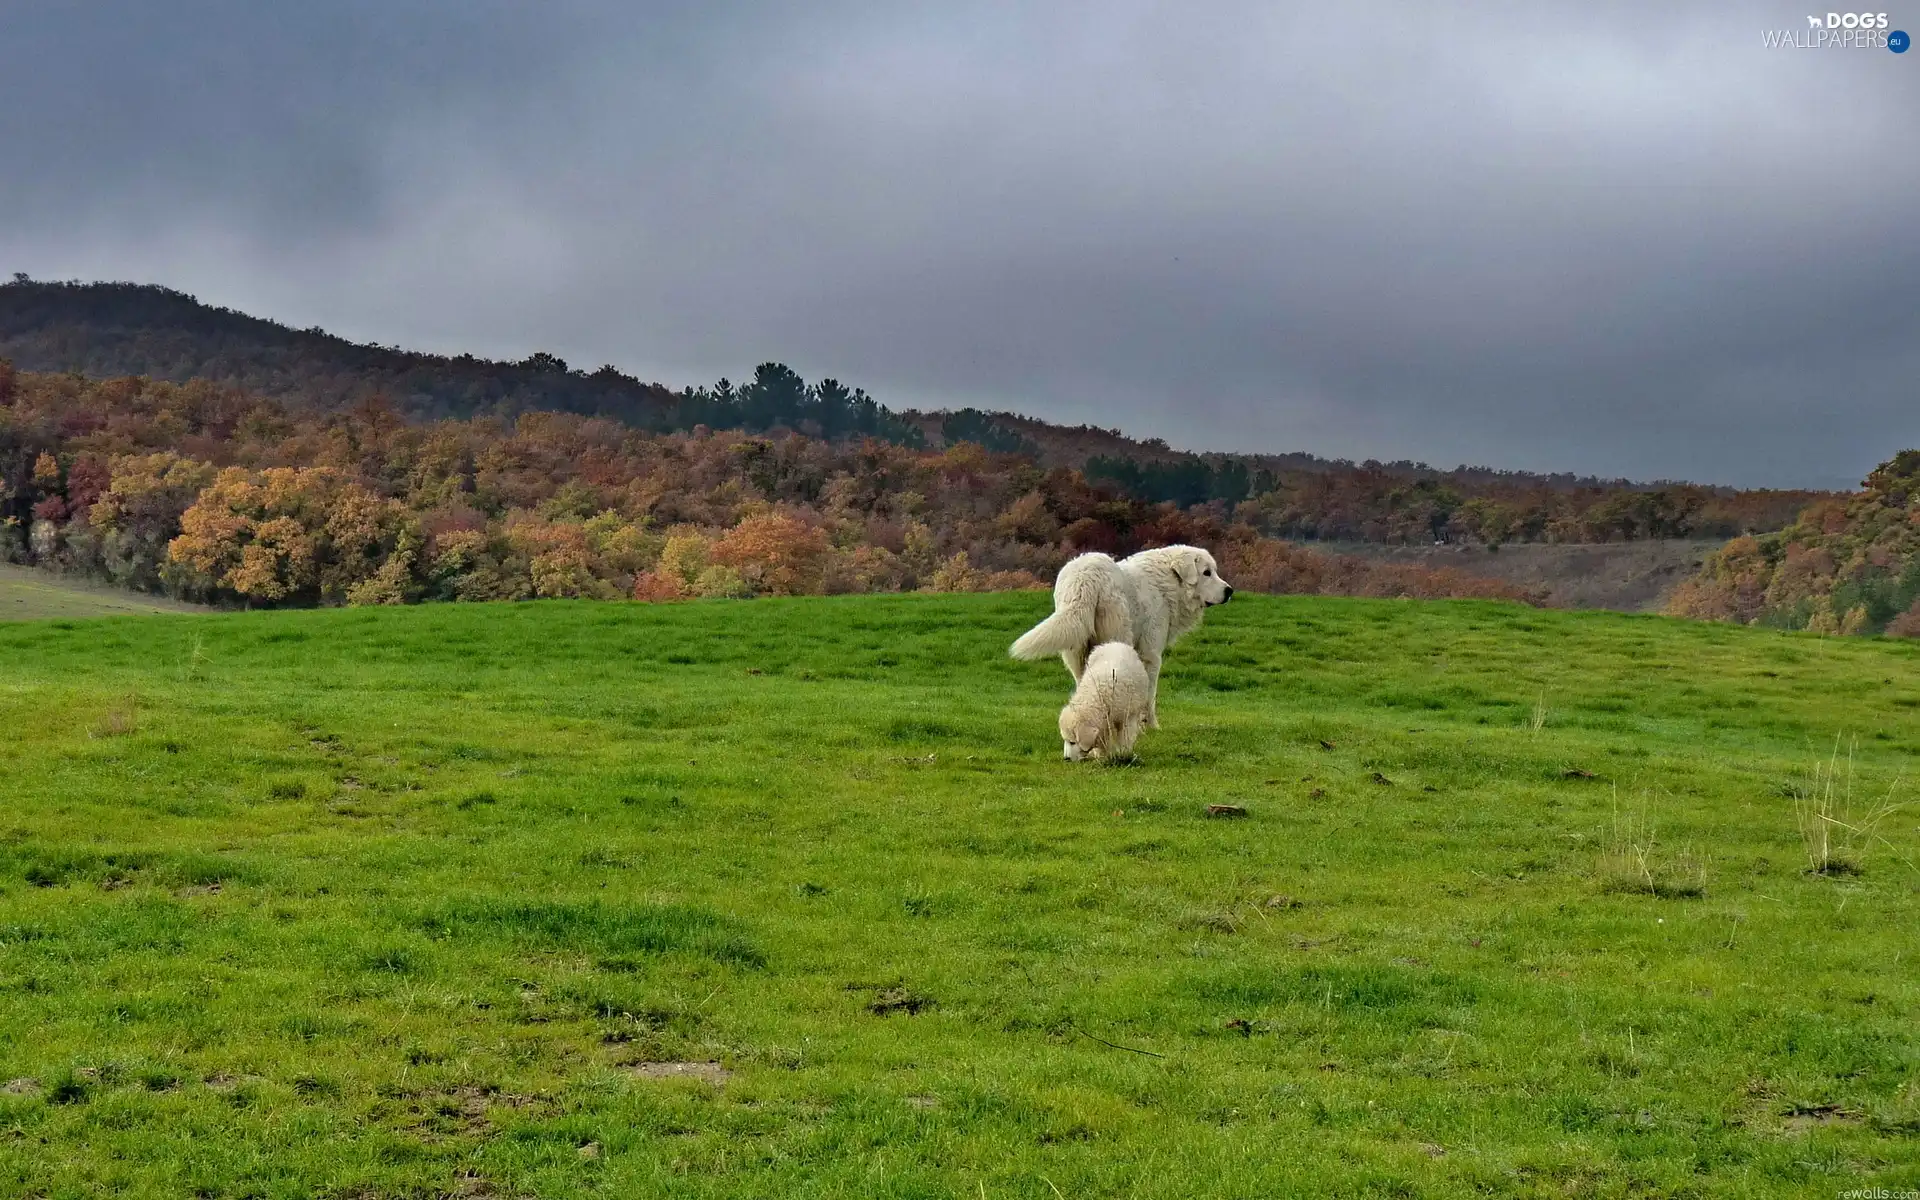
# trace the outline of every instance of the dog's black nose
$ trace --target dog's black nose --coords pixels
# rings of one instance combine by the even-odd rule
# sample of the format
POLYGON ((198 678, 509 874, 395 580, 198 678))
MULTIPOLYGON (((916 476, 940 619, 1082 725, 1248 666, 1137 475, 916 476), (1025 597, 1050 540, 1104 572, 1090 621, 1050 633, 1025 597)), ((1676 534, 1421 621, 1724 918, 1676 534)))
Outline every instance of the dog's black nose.
POLYGON ((1231 599, 1234 593, 1234 588, 1230 585, 1226 585, 1224 589, 1224 594, 1223 603, 1231 599))

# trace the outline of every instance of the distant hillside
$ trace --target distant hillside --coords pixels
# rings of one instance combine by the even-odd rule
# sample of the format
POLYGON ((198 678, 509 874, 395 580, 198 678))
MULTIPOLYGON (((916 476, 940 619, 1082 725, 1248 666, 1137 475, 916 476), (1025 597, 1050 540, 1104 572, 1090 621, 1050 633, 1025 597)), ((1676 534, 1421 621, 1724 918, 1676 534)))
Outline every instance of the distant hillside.
POLYGON ((580 373, 557 359, 534 356, 520 363, 502 363, 467 356, 447 357, 350 342, 316 328, 299 330, 225 308, 205 305, 189 295, 162 287, 121 283, 45 283, 16 277, 0 289, 0 355, 26 371, 75 371, 98 379, 138 375, 177 383, 199 378, 237 385, 255 393, 323 410, 341 410, 378 393, 406 416, 423 419, 505 416, 541 409, 609 417, 643 428, 657 422, 676 402, 675 392, 613 372, 580 373))
MULTIPOLYGON (((155 285, 34 281, 19 275, 0 287, 0 356, 26 372, 78 372, 93 378, 141 376, 178 383, 197 378, 239 386, 253 393, 324 411, 346 410, 370 396, 383 395, 396 411, 412 419, 462 419, 543 410, 607 417, 648 431, 673 428, 688 396, 728 399, 742 387, 723 380, 714 386, 677 390, 638 380, 608 365, 586 373, 551 355, 537 353, 517 362, 417 353, 394 346, 353 343, 317 328, 301 329, 200 302, 191 295, 155 285)), ((1098 455, 1170 462, 1189 457, 1157 440, 1138 441, 1115 429, 1061 426, 1006 412, 900 412, 882 409, 902 423, 900 441, 939 445, 975 440, 990 450, 1031 453, 1048 465, 1078 466, 1098 455)), ((1260 466, 1325 471, 1349 465, 1301 453, 1257 456, 1260 466)), ((1601 483, 1562 475, 1550 480, 1561 485, 1601 483)), ((1428 470, 1410 463, 1393 465, 1409 474, 1428 470)))
POLYGON ((1322 545, 1317 549, 1342 553, 1368 561, 1437 570, 1449 568, 1469 576, 1503 581, 1541 599, 1548 607, 1643 612, 1661 611, 1677 586, 1697 572, 1705 560, 1722 549, 1723 541, 1688 539, 1648 539, 1629 542, 1591 543, 1513 543, 1496 550, 1471 544, 1439 545, 1397 545, 1373 543, 1322 545))
POLYGON ((809 384, 781 363, 762 363, 747 379, 676 390, 602 366, 588 373, 544 352, 517 362, 415 353, 392 346, 355 344, 317 329, 297 330, 150 284, 37 282, 20 275, 0 287, 0 356, 24 371, 77 372, 95 380, 138 375, 161 381, 209 380, 317 413, 344 413, 377 398, 407 420, 507 418, 538 410, 606 418, 649 433, 714 430, 791 431, 832 440, 873 437, 911 447, 974 442, 993 452, 1027 456, 1042 467, 1078 469, 1092 483, 1138 503, 1248 508, 1239 518, 1266 535, 1298 539, 1396 543, 1554 541, 1582 542, 1732 536, 1783 528, 1809 503, 1832 494, 1797 490, 1749 490, 1505 471, 1465 466, 1443 471, 1415 461, 1350 463, 1303 454, 1193 454, 1096 426, 1065 427, 1018 414, 970 409, 931 413, 892 410, 861 390, 828 378, 809 384))
POLYGON ((1708 559, 1698 574, 1675 591, 1668 610, 1675 615, 1829 633, 1880 633, 1920 638, 1920 450, 1904 450, 1869 475, 1860 494, 1813 504, 1794 524, 1776 533, 1736 538, 1708 559))

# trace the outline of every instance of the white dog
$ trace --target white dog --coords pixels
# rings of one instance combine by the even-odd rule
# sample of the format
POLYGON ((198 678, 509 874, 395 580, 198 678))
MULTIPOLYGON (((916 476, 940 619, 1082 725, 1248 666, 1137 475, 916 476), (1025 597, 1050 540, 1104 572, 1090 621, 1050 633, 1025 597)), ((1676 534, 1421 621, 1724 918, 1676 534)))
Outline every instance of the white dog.
POLYGON ((1058 653, 1078 683, 1087 656, 1096 645, 1119 640, 1134 647, 1148 675, 1147 725, 1157 729, 1157 685, 1165 650, 1181 635, 1198 625, 1206 608, 1230 601, 1234 589, 1221 579, 1211 553, 1195 547, 1179 545, 1143 551, 1117 562, 1103 553, 1087 553, 1072 559, 1060 572, 1054 588, 1055 612, 1021 637, 1009 649, 1013 658, 1032 660, 1058 653))
POLYGON ((1123 758, 1130 755, 1149 714, 1150 680, 1138 652, 1124 642, 1110 642, 1097 645, 1086 659, 1077 688, 1058 718, 1066 760, 1077 761, 1094 757, 1123 758))

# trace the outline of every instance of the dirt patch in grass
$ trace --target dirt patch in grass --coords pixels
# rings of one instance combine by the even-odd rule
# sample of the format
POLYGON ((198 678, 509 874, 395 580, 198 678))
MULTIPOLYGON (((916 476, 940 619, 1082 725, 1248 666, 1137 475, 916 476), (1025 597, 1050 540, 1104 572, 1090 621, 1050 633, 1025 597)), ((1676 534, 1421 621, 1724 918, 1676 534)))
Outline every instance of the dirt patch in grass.
POLYGON ((1863 1122, 1862 1113, 1832 1104, 1793 1105, 1782 1114, 1781 1128, 1788 1135, 1802 1135, 1814 1129, 1850 1126, 1857 1126, 1863 1122))
POLYGON ((718 1062, 671 1061, 667 1062, 644 1062, 628 1064, 622 1069, 638 1078, 653 1079, 694 1079, 716 1086, 724 1085, 735 1074, 718 1062))

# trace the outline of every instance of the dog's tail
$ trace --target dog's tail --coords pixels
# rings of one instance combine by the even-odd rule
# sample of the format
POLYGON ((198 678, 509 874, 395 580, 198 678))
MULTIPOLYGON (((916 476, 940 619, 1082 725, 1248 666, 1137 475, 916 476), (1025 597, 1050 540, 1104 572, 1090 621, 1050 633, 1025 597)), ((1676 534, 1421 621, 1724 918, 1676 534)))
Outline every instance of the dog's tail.
POLYGON ((1023 660, 1035 660, 1084 647, 1091 641, 1094 633, 1092 613, 1084 608, 1072 607, 1058 610, 1015 641, 1009 651, 1011 657, 1023 660))

